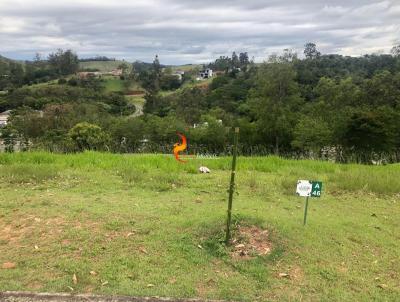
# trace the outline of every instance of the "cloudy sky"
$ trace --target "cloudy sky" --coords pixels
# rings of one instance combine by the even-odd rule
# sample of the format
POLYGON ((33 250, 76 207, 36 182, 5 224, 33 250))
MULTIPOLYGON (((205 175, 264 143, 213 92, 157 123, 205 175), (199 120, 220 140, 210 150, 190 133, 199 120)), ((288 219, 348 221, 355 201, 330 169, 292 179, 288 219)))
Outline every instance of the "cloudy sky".
POLYGON ((72 48, 82 57, 97 55, 103 55, 130 60, 138 60, 151 61, 155 54, 159 54, 162 63, 173 64, 206 62, 221 55, 227 55, 234 51, 246 51, 258 61, 262 61, 269 55, 289 47, 301 53, 304 44, 309 41, 315 42, 322 53, 336 53, 355 56, 370 53, 388 52, 393 45, 400 43, 400 0, 333 0, 329 1, 309 0, 115 0, 70 0, 66 1, 48 0, 0 0, 0 55, 18 59, 32 59, 36 52, 46 55, 58 48, 72 48))

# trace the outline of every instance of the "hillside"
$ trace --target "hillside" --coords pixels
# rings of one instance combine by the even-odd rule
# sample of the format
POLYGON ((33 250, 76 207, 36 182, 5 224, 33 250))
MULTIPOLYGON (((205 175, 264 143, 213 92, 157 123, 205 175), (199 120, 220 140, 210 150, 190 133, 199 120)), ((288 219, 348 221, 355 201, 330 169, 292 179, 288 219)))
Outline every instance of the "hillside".
POLYGON ((83 62, 79 62, 79 68, 82 69, 97 69, 102 72, 109 72, 113 70, 118 68, 118 66, 124 63, 128 64, 130 67, 131 63, 125 61, 117 60, 115 61, 93 61, 83 62))
POLYGON ((25 61, 11 59, 4 56, 0 55, 0 62, 10 63, 14 62, 12 63, 18 63, 22 65, 23 66, 25 65, 25 61))
POLYGON ((8 63, 12 61, 12 60, 5 57, 1 55, 0 56, 0 62, 4 62, 8 63))

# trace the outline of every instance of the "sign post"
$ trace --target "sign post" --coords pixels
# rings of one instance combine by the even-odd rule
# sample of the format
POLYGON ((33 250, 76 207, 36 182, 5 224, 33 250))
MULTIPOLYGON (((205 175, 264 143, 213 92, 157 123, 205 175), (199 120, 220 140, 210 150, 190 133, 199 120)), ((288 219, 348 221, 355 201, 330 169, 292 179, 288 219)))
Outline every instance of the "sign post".
POLYGON ((319 198, 321 196, 322 188, 322 182, 320 181, 298 180, 297 185, 296 192, 299 196, 306 197, 306 200, 304 214, 303 225, 306 225, 308 208, 309 197, 315 197, 319 198))
POLYGON ((307 196, 306 199, 305 207, 304 216, 303 225, 306 225, 307 214, 308 208, 308 204, 309 196, 307 196))

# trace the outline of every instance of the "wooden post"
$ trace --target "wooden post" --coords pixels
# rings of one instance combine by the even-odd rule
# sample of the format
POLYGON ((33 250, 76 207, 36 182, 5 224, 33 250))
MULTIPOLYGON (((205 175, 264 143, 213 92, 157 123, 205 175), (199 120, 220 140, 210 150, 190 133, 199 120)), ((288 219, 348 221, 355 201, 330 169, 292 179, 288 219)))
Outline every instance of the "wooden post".
POLYGON ((232 164, 231 175, 229 191, 228 209, 227 214, 227 222, 226 233, 225 244, 228 245, 230 240, 231 234, 231 229, 230 231, 231 225, 232 205, 233 199, 233 195, 235 187, 235 180, 236 166, 237 148, 238 142, 239 128, 237 127, 235 128, 234 137, 233 157, 232 164))

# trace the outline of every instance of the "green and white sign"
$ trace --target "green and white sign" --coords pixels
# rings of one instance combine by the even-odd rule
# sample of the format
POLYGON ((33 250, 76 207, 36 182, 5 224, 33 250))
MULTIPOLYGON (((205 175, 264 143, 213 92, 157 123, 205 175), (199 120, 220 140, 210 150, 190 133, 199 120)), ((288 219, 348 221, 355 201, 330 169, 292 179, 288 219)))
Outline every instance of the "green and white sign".
POLYGON ((304 221, 303 223, 305 226, 307 218, 308 202, 309 197, 320 197, 322 192, 322 182, 320 181, 299 180, 298 180, 297 183, 296 192, 299 196, 306 197, 305 211, 304 214, 304 221))
POLYGON ((309 196, 314 197, 319 197, 321 196, 322 188, 322 182, 320 181, 312 181, 311 184, 312 184, 311 195, 309 196))

